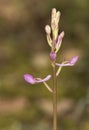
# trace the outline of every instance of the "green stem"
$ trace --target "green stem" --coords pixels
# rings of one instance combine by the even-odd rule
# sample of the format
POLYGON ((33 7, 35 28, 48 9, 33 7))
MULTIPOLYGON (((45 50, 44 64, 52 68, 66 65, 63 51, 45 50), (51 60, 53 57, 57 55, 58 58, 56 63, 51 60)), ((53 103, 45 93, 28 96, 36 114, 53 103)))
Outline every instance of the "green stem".
POLYGON ((54 62, 53 71, 53 130, 57 130, 57 85, 56 72, 56 67, 54 62))

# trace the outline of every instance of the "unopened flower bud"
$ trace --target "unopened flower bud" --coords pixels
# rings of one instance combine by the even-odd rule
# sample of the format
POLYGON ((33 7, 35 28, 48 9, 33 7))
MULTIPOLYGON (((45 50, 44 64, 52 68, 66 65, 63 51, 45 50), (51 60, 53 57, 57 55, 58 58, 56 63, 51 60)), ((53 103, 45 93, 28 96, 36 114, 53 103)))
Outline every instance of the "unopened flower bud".
POLYGON ((52 11, 52 16, 56 15, 56 8, 53 8, 52 11))
POLYGON ((45 27, 45 31, 48 35, 49 34, 51 33, 51 29, 49 25, 46 25, 45 27))
POLYGON ((51 25, 53 37, 53 39, 57 40, 56 39, 58 35, 58 25, 60 17, 60 15, 61 13, 54 8, 52 10, 51 21, 51 25))
POLYGON ((56 53, 55 52, 51 52, 50 55, 50 59, 53 61, 57 60, 56 59, 56 53))
POLYGON ((56 50, 56 54, 57 53, 61 46, 62 40, 64 36, 64 31, 62 31, 58 37, 55 45, 56 50))
POLYGON ((58 37, 58 42, 57 40, 58 44, 57 42, 58 45, 62 40, 64 36, 64 31, 62 31, 58 37))
POLYGON ((61 14, 60 11, 57 11, 56 17, 58 18, 56 19, 59 19, 61 14))

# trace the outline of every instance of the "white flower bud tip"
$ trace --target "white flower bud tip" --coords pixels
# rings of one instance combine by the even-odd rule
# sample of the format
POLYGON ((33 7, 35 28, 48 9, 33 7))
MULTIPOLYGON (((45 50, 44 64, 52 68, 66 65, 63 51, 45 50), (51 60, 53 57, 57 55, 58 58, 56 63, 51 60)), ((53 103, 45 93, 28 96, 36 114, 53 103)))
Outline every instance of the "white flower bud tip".
POLYGON ((46 33, 49 34, 51 33, 51 29, 49 25, 46 25, 45 28, 46 33))

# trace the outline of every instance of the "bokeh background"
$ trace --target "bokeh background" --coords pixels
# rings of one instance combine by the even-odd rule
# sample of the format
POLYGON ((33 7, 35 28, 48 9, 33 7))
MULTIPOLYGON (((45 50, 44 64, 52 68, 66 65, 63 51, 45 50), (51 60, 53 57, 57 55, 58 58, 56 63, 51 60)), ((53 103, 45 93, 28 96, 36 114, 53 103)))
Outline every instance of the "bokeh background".
MULTIPOLYGON (((50 20, 51 10, 54 7, 61 11, 61 18, 59 26, 59 33, 63 30, 65 31, 65 36, 63 40, 62 46, 58 55, 58 61, 60 62, 64 59, 70 59, 72 56, 79 55, 79 59, 77 63, 74 67, 69 67, 63 68, 58 79, 58 126, 60 130, 89 130, 89 0, 0 0, 0 130, 52 130, 52 96, 44 86, 43 84, 31 85, 24 81, 23 76, 26 73, 30 73, 37 77, 44 77, 50 73, 52 73, 50 64, 49 55, 50 49, 46 41, 46 35, 44 30, 45 24, 50 24, 50 20)), ((51 79, 48 83, 52 85, 51 79)))

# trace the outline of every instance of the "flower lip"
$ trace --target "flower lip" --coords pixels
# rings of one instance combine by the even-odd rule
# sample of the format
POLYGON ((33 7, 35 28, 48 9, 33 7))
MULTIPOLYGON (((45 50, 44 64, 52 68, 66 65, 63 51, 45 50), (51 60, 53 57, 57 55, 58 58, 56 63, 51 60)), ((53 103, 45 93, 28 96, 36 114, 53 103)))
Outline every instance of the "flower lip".
POLYGON ((44 79, 39 78, 35 78, 31 75, 29 74, 25 74, 24 77, 25 81, 31 84, 34 84, 44 82, 50 79, 51 77, 51 75, 46 76, 44 79))
POLYGON ((31 84, 35 84, 36 83, 36 79, 31 75, 29 74, 25 74, 24 77, 25 81, 26 81, 31 84))

